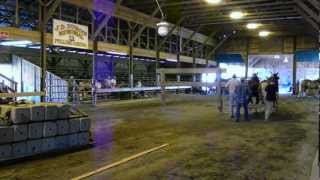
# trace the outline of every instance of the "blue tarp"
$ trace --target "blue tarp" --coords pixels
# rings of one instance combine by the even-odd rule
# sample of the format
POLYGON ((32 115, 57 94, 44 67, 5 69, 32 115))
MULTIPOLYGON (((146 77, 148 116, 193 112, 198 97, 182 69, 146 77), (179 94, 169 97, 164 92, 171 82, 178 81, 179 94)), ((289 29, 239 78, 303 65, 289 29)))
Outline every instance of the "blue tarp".
POLYGON ((239 54, 217 54, 216 57, 215 56, 217 62, 220 63, 244 63, 244 61, 241 55, 239 54))
POLYGON ((303 51, 299 51, 295 53, 295 56, 297 60, 297 62, 314 62, 319 61, 319 51, 315 50, 307 50, 303 51))

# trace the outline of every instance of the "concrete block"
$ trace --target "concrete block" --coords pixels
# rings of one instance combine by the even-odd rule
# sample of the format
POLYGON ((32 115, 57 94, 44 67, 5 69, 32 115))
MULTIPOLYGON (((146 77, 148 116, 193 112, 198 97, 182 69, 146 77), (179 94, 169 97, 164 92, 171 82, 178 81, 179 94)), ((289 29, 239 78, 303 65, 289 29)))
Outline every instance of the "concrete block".
POLYGON ((42 152, 47 152, 52 151, 56 149, 56 144, 55 137, 50 137, 52 138, 48 138, 42 139, 42 152))
POLYGON ((25 142, 18 142, 20 143, 16 143, 12 144, 12 149, 13 157, 15 158, 20 157, 24 157, 28 155, 27 147, 27 143, 25 142))
POLYGON ((69 122, 70 130, 69 128, 70 132, 71 133, 76 133, 80 131, 80 119, 70 119, 69 122))
POLYGON ((91 120, 89 118, 85 117, 86 118, 80 118, 80 131, 89 131, 91 126, 91 120))
POLYGON ((12 126, 14 131, 14 142, 23 141, 27 139, 28 137, 28 125, 24 124, 19 124, 21 125, 14 125, 12 126))
POLYGON ((61 121, 57 121, 57 134, 60 135, 64 135, 69 133, 69 121, 67 120, 59 120, 61 121))
POLYGON ((44 122, 43 127, 43 137, 49 137, 56 136, 57 134, 57 126, 56 122, 44 122))
POLYGON ((42 139, 38 139, 36 140, 31 140, 27 141, 27 151, 28 155, 33 155, 38 154, 42 152, 42 139))
POLYGON ((69 141, 69 145, 70 147, 74 147, 79 146, 78 134, 72 134, 68 136, 69 141))
POLYGON ((69 146, 69 140, 68 136, 57 136, 56 138, 55 136, 56 149, 60 150, 67 149, 69 146))
POLYGON ((57 105, 53 104, 47 104, 45 107, 45 120, 49 121, 52 120, 57 120, 58 118, 58 109, 57 105))
POLYGON ((70 112, 71 106, 67 104, 59 104, 57 105, 58 109, 58 119, 68 119, 70 115, 70 112))
POLYGON ((1 145, 0 148, 0 160, 7 160, 11 158, 12 158, 12 146, 8 144, 4 145, 1 145))
POLYGON ((33 105, 31 106, 30 107, 30 121, 35 122, 40 121, 44 121, 45 119, 45 107, 42 105, 33 105))
POLYGON ((12 106, 10 114, 10 118, 13 123, 15 124, 19 124, 26 123, 30 121, 30 106, 16 106, 18 107, 12 106))
POLYGON ((78 136, 79 144, 80 146, 84 146, 89 144, 89 133, 87 132, 82 132, 84 133, 79 133, 78 136))
POLYGON ((12 126, 0 126, 0 144, 9 143, 13 142, 14 138, 14 131, 12 126))
POLYGON ((30 123, 32 124, 28 124, 28 138, 31 139, 38 139, 43 137, 43 123, 30 123))

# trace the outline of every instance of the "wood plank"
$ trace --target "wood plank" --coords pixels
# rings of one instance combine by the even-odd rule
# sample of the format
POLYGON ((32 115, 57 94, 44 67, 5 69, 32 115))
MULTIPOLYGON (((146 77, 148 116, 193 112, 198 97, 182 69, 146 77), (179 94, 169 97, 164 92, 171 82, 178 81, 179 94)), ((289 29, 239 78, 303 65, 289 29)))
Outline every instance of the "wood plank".
POLYGON ((163 144, 163 145, 147 150, 129 157, 108 165, 102 167, 93 171, 89 172, 77 177, 72 178, 72 180, 79 180, 87 178, 103 172, 107 170, 118 166, 128 162, 136 159, 153 152, 164 148, 170 145, 168 144, 163 144))

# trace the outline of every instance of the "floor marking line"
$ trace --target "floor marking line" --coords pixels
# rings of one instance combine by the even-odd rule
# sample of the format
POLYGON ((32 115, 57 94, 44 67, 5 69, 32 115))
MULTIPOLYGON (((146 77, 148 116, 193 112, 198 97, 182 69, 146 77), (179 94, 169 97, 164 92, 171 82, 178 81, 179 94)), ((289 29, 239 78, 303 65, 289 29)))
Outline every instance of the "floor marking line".
POLYGON ((147 150, 129 157, 108 165, 104 166, 93 171, 89 172, 77 177, 72 178, 71 180, 81 180, 89 177, 102 172, 104 171, 120 165, 127 162, 131 161, 138 158, 155 151, 159 150, 168 146, 170 145, 168 144, 163 144, 163 145, 147 150))

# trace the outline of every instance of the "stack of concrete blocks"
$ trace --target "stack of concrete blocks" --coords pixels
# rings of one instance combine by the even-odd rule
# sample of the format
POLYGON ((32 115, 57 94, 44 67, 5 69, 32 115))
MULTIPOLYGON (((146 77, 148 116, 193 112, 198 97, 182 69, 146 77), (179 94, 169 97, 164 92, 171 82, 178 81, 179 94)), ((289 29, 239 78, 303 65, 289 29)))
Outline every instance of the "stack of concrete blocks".
POLYGON ((37 154, 52 152, 57 151, 62 151, 88 145, 89 143, 89 136, 91 120, 87 117, 70 118, 70 106, 63 104, 47 104, 30 105, 10 106, 11 105, 0 106, 0 111, 2 115, 10 111, 10 119, 11 125, 4 126, 0 126, 0 161, 2 161, 36 155, 37 154))

